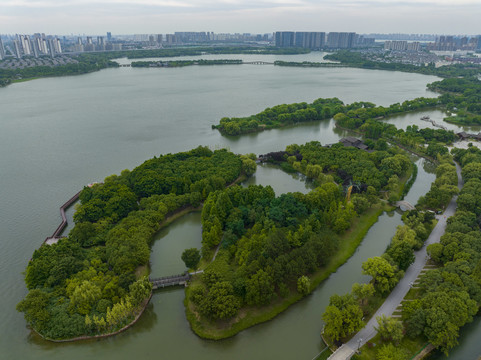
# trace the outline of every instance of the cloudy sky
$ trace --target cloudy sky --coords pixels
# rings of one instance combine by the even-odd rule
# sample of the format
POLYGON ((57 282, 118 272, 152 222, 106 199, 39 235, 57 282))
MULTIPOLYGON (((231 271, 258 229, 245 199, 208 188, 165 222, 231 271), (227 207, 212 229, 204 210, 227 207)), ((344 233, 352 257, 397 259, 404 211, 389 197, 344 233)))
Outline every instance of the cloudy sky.
POLYGON ((0 33, 26 33, 43 32, 49 34, 105 34, 108 30, 114 34, 150 33, 170 33, 176 31, 196 31, 268 33, 275 31, 354 31, 360 33, 399 33, 462 34, 481 34, 481 0, 220 0, 0 0, 0 33))

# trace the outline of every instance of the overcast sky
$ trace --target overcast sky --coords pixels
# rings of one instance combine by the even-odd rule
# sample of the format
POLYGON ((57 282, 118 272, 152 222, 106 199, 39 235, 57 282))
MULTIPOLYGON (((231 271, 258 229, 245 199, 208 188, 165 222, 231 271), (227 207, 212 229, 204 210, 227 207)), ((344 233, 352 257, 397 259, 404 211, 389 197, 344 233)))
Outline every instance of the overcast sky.
POLYGON ((170 33, 177 31, 201 31, 253 33, 268 33, 276 31, 353 31, 359 33, 417 33, 440 34, 481 34, 481 0, 297 0, 0 0, 0 33, 6 34, 43 32, 49 34, 105 34, 108 30, 113 34, 170 33))

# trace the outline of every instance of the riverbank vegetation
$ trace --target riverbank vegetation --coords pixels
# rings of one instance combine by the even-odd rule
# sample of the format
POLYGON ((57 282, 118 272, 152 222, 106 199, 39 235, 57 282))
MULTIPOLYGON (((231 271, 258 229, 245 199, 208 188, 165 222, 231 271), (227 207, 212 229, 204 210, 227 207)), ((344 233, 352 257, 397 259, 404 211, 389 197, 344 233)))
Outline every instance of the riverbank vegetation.
POLYGON ((67 238, 61 239, 56 244, 43 246, 35 251, 25 273, 25 280, 29 293, 17 306, 33 329, 47 339, 66 339, 114 332, 131 322, 143 307, 151 292, 152 285, 145 277, 136 279, 136 269, 148 266, 150 254, 149 246, 162 221, 170 214, 190 206, 195 208, 214 191, 222 189, 237 179, 245 169, 250 175, 255 169, 255 162, 224 150, 211 151, 203 146, 191 151, 154 157, 131 171, 125 169, 121 174, 107 177, 103 183, 84 188, 80 195, 80 203, 74 215, 75 225, 67 238))
MULTIPOLYGON (((338 346, 349 339, 358 331, 363 328, 366 322, 370 319, 387 296, 403 276, 405 270, 414 262, 414 250, 420 250, 435 225, 433 213, 427 212, 420 212, 416 210, 404 212, 402 219, 405 224, 398 226, 395 234, 383 255, 370 258, 362 264, 362 273, 373 277, 369 284, 353 284, 351 293, 343 295, 334 294, 322 317, 324 322, 324 338, 332 345, 338 346)), ((402 337, 395 340, 401 341, 402 337)))
MULTIPOLYGON (((357 217, 376 207, 379 200, 377 192, 387 186, 387 180, 397 173, 401 176, 411 169, 409 159, 393 150, 369 153, 359 149, 337 145, 332 148, 324 148, 318 143, 309 143, 304 146, 290 145, 284 160, 290 158, 300 159, 298 166, 307 172, 307 167, 319 186, 308 194, 290 193, 276 197, 271 187, 251 186, 247 188, 233 187, 212 193, 206 201, 202 213, 203 239, 202 257, 209 258, 219 249, 214 261, 205 268, 204 273, 196 278, 186 292, 186 301, 187 316, 195 332, 202 337, 217 339, 230 336, 241 330, 258 322, 267 320, 314 289, 316 273, 326 269, 341 247, 345 246, 340 239, 344 234, 356 230, 351 228, 357 217), (361 183, 350 200, 350 193, 346 195, 343 187, 335 183, 333 179, 346 181, 349 177, 361 183), (399 169, 390 168, 389 163, 398 163, 399 169), (362 163, 353 172, 352 167, 358 162, 362 163), (363 172, 362 164, 368 169, 363 172)), ((351 254, 362 238, 354 241, 356 245, 347 247, 345 251, 351 254)), ((347 259, 344 252, 341 257, 347 259)))
MULTIPOLYGON (((461 164, 463 179, 465 183, 458 197, 456 213, 447 220, 447 227, 439 242, 428 246, 427 250, 432 266, 420 277, 419 284, 410 290, 399 314, 404 335, 401 340, 383 338, 381 333, 361 349, 361 355, 355 355, 355 359, 382 358, 386 352, 397 359, 406 360, 424 348, 428 342, 431 347, 446 354, 458 343, 459 331, 462 326, 472 321, 474 316, 478 313, 481 302, 481 233, 478 219, 481 213, 479 204, 481 184, 481 150, 473 146, 466 149, 453 149, 454 159, 461 164)), ((437 177, 452 177, 452 159, 438 164, 437 177)), ((411 215, 409 215, 404 224, 414 230, 411 215)), ((392 243, 386 254, 394 247, 392 243)), ((423 212, 428 216, 433 213, 423 212)), ((409 230, 403 233, 408 236, 409 230)))
POLYGON ((458 180, 456 169, 451 154, 445 154, 445 155, 437 157, 438 165, 436 168, 436 179, 431 185, 430 191, 418 199, 418 209, 428 209, 437 212, 443 212, 453 196, 458 194, 457 180, 458 180))

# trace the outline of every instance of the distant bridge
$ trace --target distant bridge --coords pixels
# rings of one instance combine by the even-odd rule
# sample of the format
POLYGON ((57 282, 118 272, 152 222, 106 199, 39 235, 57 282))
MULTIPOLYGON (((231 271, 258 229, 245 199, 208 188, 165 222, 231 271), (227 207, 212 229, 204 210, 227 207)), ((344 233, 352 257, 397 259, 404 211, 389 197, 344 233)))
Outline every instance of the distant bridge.
POLYGON ((186 285, 191 276, 189 273, 184 273, 184 274, 168 276, 154 279, 149 279, 153 286, 153 290, 173 286, 186 285))
POLYGON ((406 201, 399 201, 394 204, 402 210, 402 211, 415 210, 415 207, 408 202, 406 201))

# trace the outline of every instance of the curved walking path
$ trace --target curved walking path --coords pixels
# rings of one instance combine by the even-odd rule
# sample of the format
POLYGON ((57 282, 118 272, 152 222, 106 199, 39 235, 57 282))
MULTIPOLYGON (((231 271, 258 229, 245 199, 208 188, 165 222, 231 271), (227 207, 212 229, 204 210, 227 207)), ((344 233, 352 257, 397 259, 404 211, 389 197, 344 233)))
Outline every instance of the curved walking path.
MULTIPOLYGON (((423 246, 419 251, 415 252, 415 261, 406 271, 404 276, 386 299, 381 306, 368 322, 365 327, 358 332, 353 338, 336 350, 327 360, 343 360, 350 359, 358 349, 367 343, 377 332, 374 327, 377 326, 376 317, 381 315, 390 316, 399 305, 406 295, 410 288, 412 283, 417 279, 421 271, 424 267, 428 258, 426 250, 427 245, 439 242, 441 237, 445 231, 447 219, 455 214, 457 196, 453 196, 443 215, 436 216, 438 222, 434 228, 423 246)), ((462 189, 463 183, 460 166, 456 162, 456 168, 458 179, 458 188, 462 189)))

